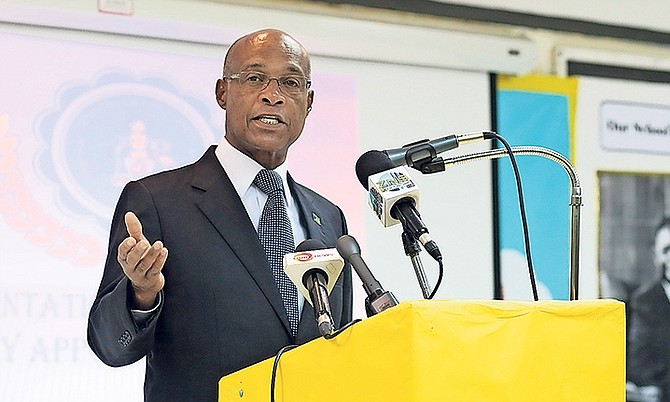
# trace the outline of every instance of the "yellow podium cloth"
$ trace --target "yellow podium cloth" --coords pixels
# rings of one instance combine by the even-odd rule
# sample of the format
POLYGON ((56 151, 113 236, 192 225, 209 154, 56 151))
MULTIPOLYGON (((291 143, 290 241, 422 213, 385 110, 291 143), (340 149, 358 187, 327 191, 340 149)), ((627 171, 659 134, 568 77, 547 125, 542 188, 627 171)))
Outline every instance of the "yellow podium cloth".
MULTIPOLYGON (((625 398, 625 316, 623 303, 611 300, 551 301, 529 302, 497 301, 417 301, 405 302, 354 325, 333 339, 320 338, 285 353, 280 359, 275 392, 277 402, 419 401, 572 402, 623 402, 625 398)), ((262 402, 271 400, 269 395, 272 358, 222 378, 219 383, 219 401, 262 402)))

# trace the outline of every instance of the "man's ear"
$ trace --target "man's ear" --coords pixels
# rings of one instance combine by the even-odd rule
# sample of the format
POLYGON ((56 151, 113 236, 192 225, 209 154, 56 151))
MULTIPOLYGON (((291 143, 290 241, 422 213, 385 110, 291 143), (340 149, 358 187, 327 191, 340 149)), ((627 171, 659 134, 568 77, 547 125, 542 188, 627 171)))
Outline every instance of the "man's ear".
POLYGON ((225 110, 226 108, 226 102, 225 97, 227 89, 227 81, 221 78, 217 80, 215 90, 215 94, 217 102, 221 108, 225 110))
POLYGON ((312 109, 312 106, 314 98, 314 92, 315 91, 311 90, 308 92, 307 107, 307 114, 308 116, 312 109))

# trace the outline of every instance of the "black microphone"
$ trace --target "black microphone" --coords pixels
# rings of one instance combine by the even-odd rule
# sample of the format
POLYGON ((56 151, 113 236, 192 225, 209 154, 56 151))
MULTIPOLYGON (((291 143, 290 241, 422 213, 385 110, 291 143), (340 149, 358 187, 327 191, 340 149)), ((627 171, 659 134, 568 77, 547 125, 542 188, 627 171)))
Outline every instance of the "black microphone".
POLYGON ((416 208, 416 201, 418 197, 418 188, 411 180, 403 167, 396 167, 387 155, 380 151, 372 150, 366 152, 357 160, 355 170, 360 183, 369 191, 369 203, 385 227, 394 224, 386 218, 387 214, 402 223, 403 229, 422 244, 428 253, 438 261, 442 259, 441 253, 436 243, 430 237, 428 230, 416 208), (393 180, 399 177, 402 183, 396 185, 393 180), (402 196, 394 194, 399 192, 402 196))
POLYGON ((441 153, 458 147, 463 143, 487 139, 495 139, 495 133, 490 131, 481 131, 472 133, 458 134, 453 134, 440 138, 431 140, 425 139, 408 144, 401 147, 382 151, 389 157, 394 166, 400 166, 405 165, 425 173, 433 173, 446 170, 442 159, 437 159, 437 155, 441 153))
POLYGON ((376 279, 369 268, 360 255, 360 248, 355 238, 349 235, 343 235, 336 241, 336 249, 345 261, 351 264, 361 280, 367 295, 365 302, 366 313, 368 317, 376 314, 386 309, 397 305, 398 301, 392 293, 388 291, 384 291, 381 285, 376 279))
POLYGON ((410 258, 422 292, 425 299, 429 299, 432 292, 428 283, 419 254, 421 250, 421 248, 418 241, 411 236, 408 232, 403 232, 401 237, 404 246, 405 254, 410 258))
POLYGON ((328 249, 323 242, 313 239, 306 239, 298 245, 295 253, 286 254, 284 258, 284 269, 289 277, 303 294, 306 292, 309 300, 314 308, 316 322, 321 335, 328 335, 334 333, 334 324, 329 302, 328 294, 342 270, 344 263, 335 249, 328 249))

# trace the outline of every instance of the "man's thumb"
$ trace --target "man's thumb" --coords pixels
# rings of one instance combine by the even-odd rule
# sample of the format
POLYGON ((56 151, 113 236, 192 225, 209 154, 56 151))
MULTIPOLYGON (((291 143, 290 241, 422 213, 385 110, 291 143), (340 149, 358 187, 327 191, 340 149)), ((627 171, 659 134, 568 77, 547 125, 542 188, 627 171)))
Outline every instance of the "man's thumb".
POLYGON ((124 218, 127 230, 130 236, 134 238, 138 242, 145 238, 142 233, 142 226, 139 220, 133 212, 129 211, 125 214, 124 218))

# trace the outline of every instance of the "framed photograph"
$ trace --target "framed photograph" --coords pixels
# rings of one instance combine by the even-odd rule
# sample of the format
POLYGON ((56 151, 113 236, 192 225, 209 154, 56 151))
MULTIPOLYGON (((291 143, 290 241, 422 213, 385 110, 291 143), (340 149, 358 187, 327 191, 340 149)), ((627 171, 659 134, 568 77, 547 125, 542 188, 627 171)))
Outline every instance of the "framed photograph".
POLYGON ((598 172, 598 178, 600 194, 599 213, 599 275, 601 297, 618 299, 626 303, 627 343, 627 401, 670 401, 670 343, 667 339, 670 328, 670 282, 668 278, 670 252, 670 174, 650 174, 607 172, 598 172))
POLYGON ((651 174, 604 172, 598 172, 600 198, 599 227, 599 252, 600 296, 628 302, 632 293, 640 286, 654 279, 657 273, 652 261, 653 254, 652 249, 654 241, 654 229, 665 216, 670 216, 670 174, 651 174))

